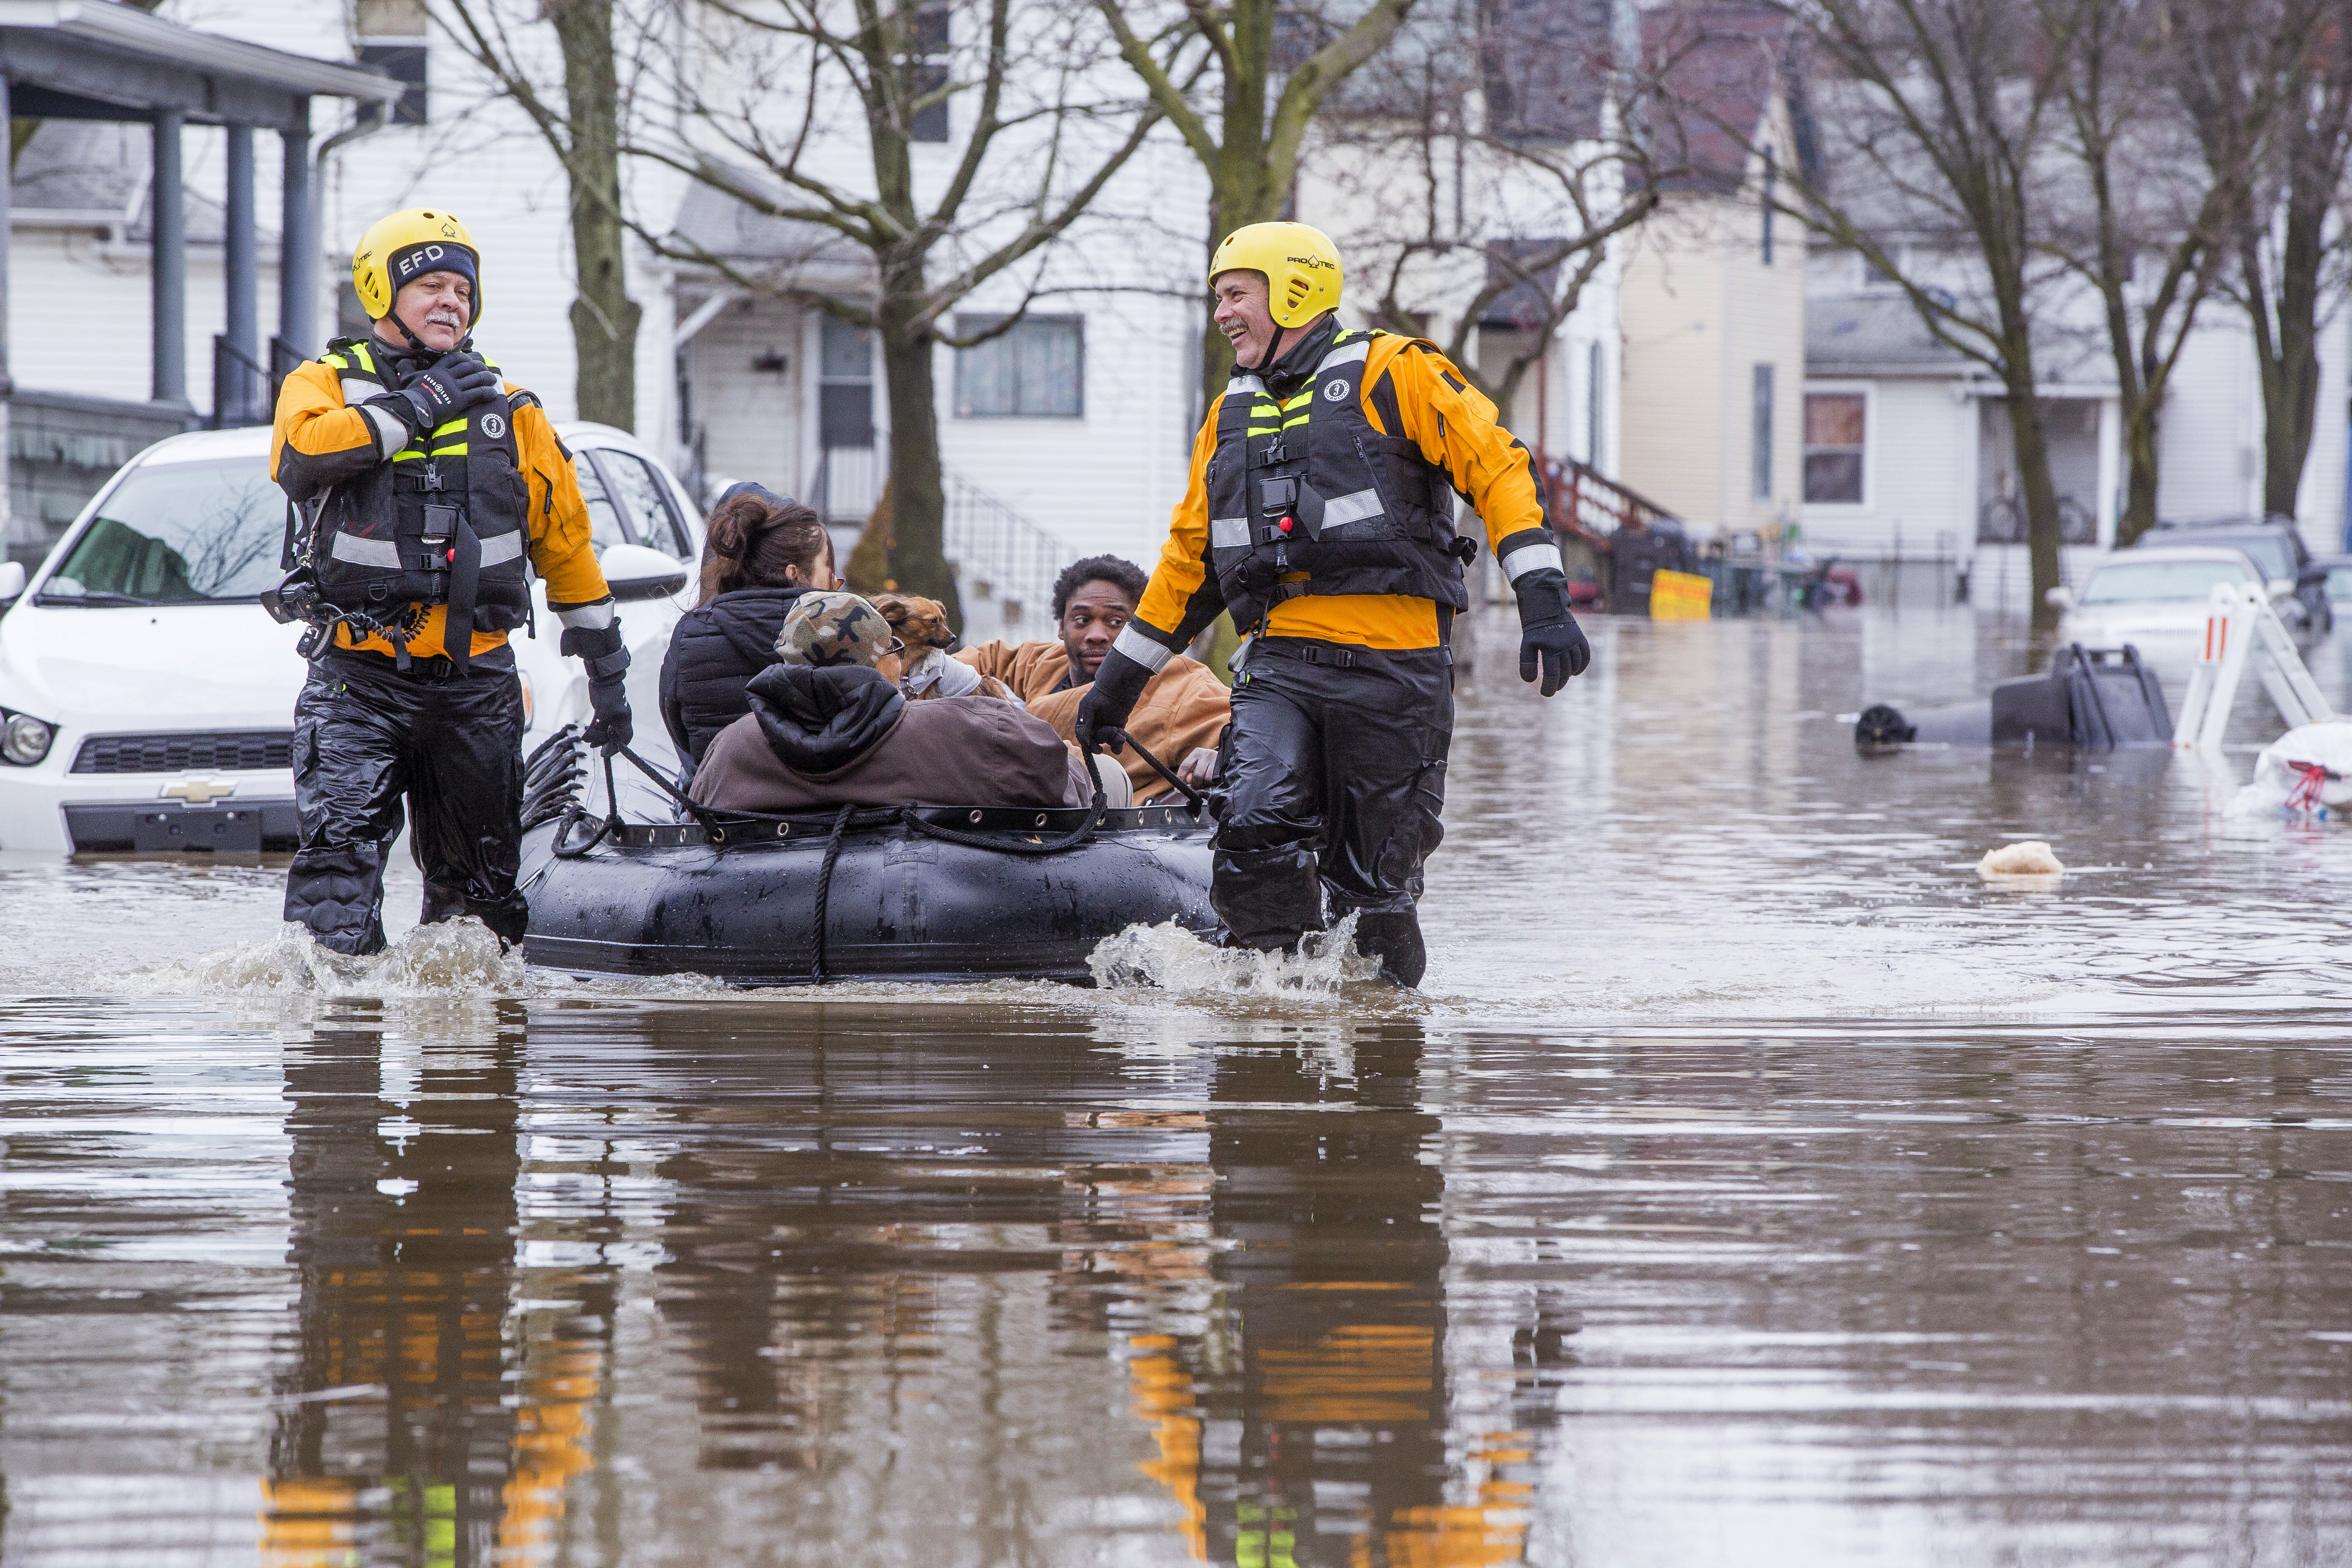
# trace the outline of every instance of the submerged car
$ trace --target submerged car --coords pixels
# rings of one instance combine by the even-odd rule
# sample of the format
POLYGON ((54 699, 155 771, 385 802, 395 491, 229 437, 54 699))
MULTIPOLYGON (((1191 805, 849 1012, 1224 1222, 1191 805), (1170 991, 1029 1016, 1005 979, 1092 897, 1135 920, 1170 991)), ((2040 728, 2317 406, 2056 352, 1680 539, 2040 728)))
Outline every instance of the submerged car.
POLYGON ((2221 548, 2239 550, 2252 561, 2271 591, 2274 607, 2290 630, 2321 635, 2332 630, 2333 610, 2325 570, 2314 560, 2292 518, 2247 517, 2200 521, 2162 521, 2137 540, 2133 550, 2186 548, 2221 548))
MULTIPOLYGON (((0 850, 68 852, 292 850, 298 831, 290 764, 293 706, 307 670, 295 650, 301 628, 274 622, 256 596, 277 582, 289 507, 268 474, 269 431, 255 428, 173 436, 142 452, 108 481, 27 580, 20 565, 0 566, 0 850)), ((573 456, 596 544, 633 657, 626 687, 637 719, 634 747, 650 759, 668 758, 656 700, 659 666, 677 618, 694 602, 691 568, 700 547, 700 520, 686 487, 630 434, 606 426, 572 423, 557 428, 573 456)), ((538 632, 512 635, 529 716, 526 750, 564 724, 589 716, 586 677, 578 661, 562 659, 542 583, 533 581, 538 632)))
POLYGON ((2115 552, 2094 570, 2077 590, 2053 589, 2049 597, 2064 611, 2058 630, 2059 641, 2102 648, 2132 644, 2156 656, 2179 655, 2192 650, 2203 637, 2212 588, 2222 583, 2263 586, 2264 580, 2255 562, 2239 549, 2224 548, 2143 547, 2115 552))

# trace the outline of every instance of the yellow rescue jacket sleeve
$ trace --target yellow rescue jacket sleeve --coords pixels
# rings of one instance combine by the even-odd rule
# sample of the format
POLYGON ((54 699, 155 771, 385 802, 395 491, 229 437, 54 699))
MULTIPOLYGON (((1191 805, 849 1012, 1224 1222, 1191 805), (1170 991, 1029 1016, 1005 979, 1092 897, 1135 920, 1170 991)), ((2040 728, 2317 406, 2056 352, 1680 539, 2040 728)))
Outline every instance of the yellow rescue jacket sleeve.
POLYGON ((274 416, 272 442, 272 476, 295 504, 308 503, 336 483, 350 479, 387 460, 410 439, 405 426, 387 412, 352 407, 345 403, 341 379, 333 368, 315 360, 301 363, 283 382, 274 416))
POLYGON ((1224 393, 1212 401, 1194 444, 1186 494, 1171 512, 1170 533, 1130 626, 1164 648, 1180 652, 1224 609, 1222 589, 1209 567, 1210 532, 1206 484, 1207 467, 1216 447, 1219 417, 1224 393))
MULTIPOLYGON (((542 408, 533 400, 513 409, 518 460, 524 473, 530 497, 530 555, 533 567, 546 583, 549 607, 565 625, 608 626, 613 619, 610 591, 598 564, 593 542, 593 529, 572 460, 560 442, 542 408)), ((510 395, 521 389, 508 387, 510 395)))
POLYGON ((1488 545, 1501 559, 1511 552, 1517 536, 1549 528, 1531 455, 1522 443, 1501 426, 1496 406, 1462 376, 1442 353, 1412 339, 1378 339, 1366 366, 1364 403, 1369 419, 1384 434, 1400 434, 1417 444, 1426 460, 1446 472, 1456 490, 1468 499, 1486 527, 1488 545), (1380 393, 1383 375, 1392 389, 1393 402, 1380 393), (1389 429, 1384 414, 1397 414, 1402 430, 1389 429), (1389 349, 1385 365, 1380 364, 1382 348, 1389 349))

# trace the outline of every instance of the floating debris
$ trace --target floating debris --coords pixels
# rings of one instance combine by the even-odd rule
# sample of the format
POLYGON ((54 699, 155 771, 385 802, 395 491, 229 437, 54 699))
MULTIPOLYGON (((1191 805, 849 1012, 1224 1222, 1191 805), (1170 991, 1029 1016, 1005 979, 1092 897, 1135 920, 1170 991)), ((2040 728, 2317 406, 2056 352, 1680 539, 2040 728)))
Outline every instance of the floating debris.
POLYGON ((1986 878, 2055 877, 2063 873, 2064 868, 2046 841, 2030 840, 2012 842, 1988 852, 1979 862, 1978 871, 1986 878))

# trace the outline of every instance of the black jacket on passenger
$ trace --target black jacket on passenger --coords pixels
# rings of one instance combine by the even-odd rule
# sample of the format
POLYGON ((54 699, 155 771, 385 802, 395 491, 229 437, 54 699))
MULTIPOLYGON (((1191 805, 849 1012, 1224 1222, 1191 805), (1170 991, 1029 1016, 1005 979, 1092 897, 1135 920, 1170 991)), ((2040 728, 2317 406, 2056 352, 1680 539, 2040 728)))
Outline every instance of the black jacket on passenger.
POLYGON ((674 744, 698 765, 715 735, 751 711, 745 689, 750 678, 776 661, 774 645, 792 604, 806 588, 747 588, 719 595, 684 615, 674 631, 660 674, 659 703, 663 721, 674 744))

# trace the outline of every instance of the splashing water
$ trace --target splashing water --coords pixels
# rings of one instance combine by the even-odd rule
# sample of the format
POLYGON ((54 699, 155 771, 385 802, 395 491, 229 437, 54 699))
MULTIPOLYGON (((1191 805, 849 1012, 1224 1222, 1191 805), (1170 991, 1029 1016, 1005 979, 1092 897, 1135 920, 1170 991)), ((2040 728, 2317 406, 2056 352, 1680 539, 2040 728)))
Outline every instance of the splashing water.
POLYGON ((1297 954, 1221 948, 1208 944, 1172 920, 1156 925, 1134 925, 1100 942, 1089 956, 1089 967, 1097 985, 1108 992, 1151 988, 1179 997, 1250 997, 1341 998, 1356 988, 1376 985, 1383 995, 1394 994, 1380 978, 1380 960, 1359 953, 1353 941, 1357 916, 1351 913, 1328 932, 1307 936, 1297 954))
POLYGON ((433 998, 522 995, 530 986, 520 952, 503 952, 499 938, 477 919, 466 917, 412 929, 373 956, 350 956, 320 946, 302 925, 289 923, 267 940, 204 955, 125 979, 126 988, 151 995, 195 994, 246 996, 303 995, 329 998, 433 998))

